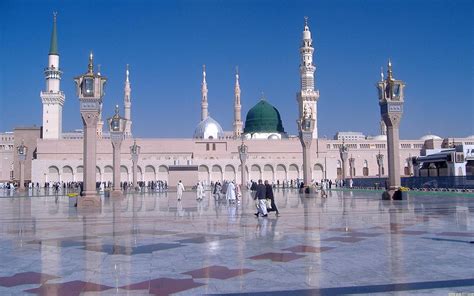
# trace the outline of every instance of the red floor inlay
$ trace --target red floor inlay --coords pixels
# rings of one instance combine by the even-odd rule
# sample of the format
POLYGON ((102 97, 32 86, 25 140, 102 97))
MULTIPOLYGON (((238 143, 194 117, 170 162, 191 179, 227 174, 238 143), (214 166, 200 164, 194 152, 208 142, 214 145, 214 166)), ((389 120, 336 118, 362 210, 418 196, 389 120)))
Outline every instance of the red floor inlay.
POLYGON ((406 230, 398 230, 390 232, 393 234, 414 235, 418 235, 425 234, 428 232, 424 231, 420 231, 406 230))
POLYGON ((349 236, 347 237, 333 237, 322 240, 325 241, 335 241, 347 243, 355 243, 364 240, 364 238, 349 236))
POLYGON ((0 277, 0 286, 9 287, 28 284, 41 284, 51 279, 53 279, 58 278, 58 277, 51 275, 41 273, 33 272, 25 272, 21 273, 18 273, 12 276, 6 277, 0 277))
POLYGON ((149 290, 150 294, 163 296, 187 290, 204 285, 204 284, 194 282, 194 279, 183 279, 161 278, 156 279, 142 282, 121 287, 121 289, 132 290, 149 290))
POLYGON ((88 282, 78 281, 71 281, 71 282, 48 284, 44 284, 38 288, 27 290, 24 292, 35 293, 38 295, 46 295, 44 296, 53 295, 60 295, 77 296, 85 292, 98 292, 114 288, 112 287, 106 286, 88 282))
POLYGON ((230 269, 224 266, 220 266, 214 265, 216 266, 211 266, 183 273, 184 274, 190 275, 194 278, 207 278, 222 279, 226 279, 238 276, 241 276, 248 273, 256 270, 251 269, 230 269))
POLYGON ((464 232, 443 232, 436 235, 441 236, 450 236, 467 237, 474 237, 474 233, 464 232))
POLYGON ((295 260, 306 256, 304 255, 299 255, 292 253, 267 253, 263 254, 251 257, 249 259, 257 260, 261 260, 270 259, 271 261, 280 262, 287 262, 295 260))
POLYGON ((318 253, 334 249, 333 247, 318 247, 303 245, 299 245, 292 247, 283 249, 283 250, 288 251, 299 253, 299 252, 308 253, 318 253))

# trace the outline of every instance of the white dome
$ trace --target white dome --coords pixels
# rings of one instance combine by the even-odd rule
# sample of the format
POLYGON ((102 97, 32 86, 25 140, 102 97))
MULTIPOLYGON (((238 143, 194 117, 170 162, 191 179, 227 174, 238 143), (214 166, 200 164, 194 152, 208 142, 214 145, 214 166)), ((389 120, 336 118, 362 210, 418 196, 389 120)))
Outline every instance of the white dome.
POLYGON ((424 140, 423 141, 434 139, 435 140, 442 140, 442 138, 436 135, 430 134, 426 135, 425 135, 420 138, 420 140, 424 140))
POLYGON ((201 121, 196 128, 194 134, 194 138, 207 139, 216 139, 223 138, 224 134, 222 128, 219 123, 209 116, 205 119, 206 120, 201 121))
POLYGON ((470 136, 465 137, 469 139, 474 139, 474 135, 470 135, 470 136))
POLYGON ((381 141, 387 141, 387 136, 385 135, 379 135, 374 137, 370 140, 381 141))

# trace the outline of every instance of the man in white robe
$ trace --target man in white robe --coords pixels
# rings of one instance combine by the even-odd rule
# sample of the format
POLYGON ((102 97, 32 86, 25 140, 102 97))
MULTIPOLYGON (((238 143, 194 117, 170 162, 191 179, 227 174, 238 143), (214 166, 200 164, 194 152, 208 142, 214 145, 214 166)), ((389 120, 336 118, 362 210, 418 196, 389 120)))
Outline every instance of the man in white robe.
POLYGON ((181 181, 182 180, 180 180, 177 185, 177 197, 178 201, 180 201, 182 197, 183 193, 185 190, 184 186, 181 181))
POLYGON ((228 184, 226 194, 226 199, 231 202, 235 202, 236 197, 235 188, 234 182, 232 182, 228 184))

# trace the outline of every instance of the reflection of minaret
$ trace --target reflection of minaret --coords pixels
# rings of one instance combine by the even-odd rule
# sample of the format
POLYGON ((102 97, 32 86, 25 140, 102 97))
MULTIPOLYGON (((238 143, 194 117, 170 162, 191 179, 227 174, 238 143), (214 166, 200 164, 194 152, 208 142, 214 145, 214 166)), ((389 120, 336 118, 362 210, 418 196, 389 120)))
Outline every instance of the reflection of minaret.
POLYGON ((380 134, 383 135, 387 135, 387 127, 384 121, 383 120, 382 118, 380 121, 380 134))
MULTIPOLYGON (((102 138, 103 134, 103 127, 104 123, 102 119, 103 102, 101 103, 100 104, 100 108, 98 120, 97 125, 97 135, 99 139, 102 138)), ((100 76, 101 74, 101 66, 99 63, 98 68, 97 75, 100 76)), ((92 51, 91 54, 92 56, 92 51)))
MULTIPOLYGON (((384 121, 383 120, 382 118, 380 121, 380 135, 385 135, 386 137, 387 133, 387 127, 384 121)), ((381 66, 380 78, 381 76, 381 82, 385 81, 384 80, 383 66, 382 68, 381 66)))
POLYGON ((48 65, 44 72, 46 83, 45 91, 40 92, 40 96, 42 100, 43 108, 43 138, 48 139, 59 139, 62 135, 62 111, 65 99, 65 95, 60 89, 60 83, 62 72, 59 67, 59 56, 57 43, 56 12, 53 15, 53 26, 51 38, 50 48, 48 56, 48 65))
POLYGON ((201 111, 201 121, 205 120, 208 116, 208 101, 207 96, 208 92, 206 78, 206 72, 205 65, 203 65, 203 78, 201 92, 202 92, 201 111))
POLYGON ((297 99, 299 104, 299 112, 302 118, 305 110, 307 110, 315 121, 313 133, 313 138, 318 138, 317 119, 317 102, 319 98, 319 91, 315 91, 314 74, 316 68, 313 64, 313 57, 314 49, 312 45, 311 33, 307 22, 308 18, 306 16, 304 27, 302 44, 300 48, 300 54, 301 58, 300 67, 300 72, 301 88, 297 95, 297 99))
POLYGON ((241 92, 239 83, 239 79, 238 68, 236 68, 236 79, 234 92, 235 96, 234 107, 234 122, 233 127, 234 125, 234 137, 238 137, 242 134, 242 130, 241 109, 241 101, 240 96, 241 92))
POLYGON ((124 118, 127 120, 124 135, 125 133, 125 137, 132 137, 131 127, 132 123, 131 118, 131 90, 129 78, 129 66, 127 63, 126 74, 126 78, 124 92, 124 107, 125 111, 124 118))

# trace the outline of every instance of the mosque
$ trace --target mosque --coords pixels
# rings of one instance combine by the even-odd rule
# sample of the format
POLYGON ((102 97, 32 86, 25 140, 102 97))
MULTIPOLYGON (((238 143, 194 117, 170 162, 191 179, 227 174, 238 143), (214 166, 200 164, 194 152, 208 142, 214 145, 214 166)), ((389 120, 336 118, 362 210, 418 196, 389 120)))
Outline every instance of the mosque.
MULTIPOLYGON (((132 164, 129 147, 135 142, 141 147, 138 163, 138 180, 146 182, 158 180, 174 182, 171 176, 174 167, 187 167, 195 169, 195 179, 185 180, 190 187, 196 179, 205 183, 220 180, 235 180, 240 183, 241 165, 238 148, 244 142, 248 147, 248 158, 245 169, 249 180, 263 179, 275 183, 302 178, 302 146, 297 136, 290 135, 286 132, 278 109, 267 100, 263 98, 249 110, 243 123, 241 116, 239 73, 235 74, 233 131, 224 131, 219 123, 209 115, 208 90, 205 66, 202 72, 201 99, 201 120, 195 128, 193 137, 181 139, 151 138, 133 138, 132 103, 130 72, 127 66, 124 87, 124 117, 127 121, 125 129, 125 138, 121 148, 121 181, 132 181, 132 164)), ((62 73, 59 63, 56 16, 54 16, 53 27, 47 67, 44 72, 46 83, 45 90, 40 93, 43 109, 42 127, 18 127, 12 132, 0 133, 0 182, 19 180, 19 164, 16 148, 23 143, 28 147, 28 156, 25 165, 25 180, 35 182, 77 182, 83 180, 83 158, 82 131, 62 132, 62 110, 67 98, 60 88, 62 73)), ((387 169, 387 149, 386 128, 381 120, 380 135, 373 137, 366 137, 360 134, 340 132, 334 140, 318 137, 317 122, 317 105, 320 91, 315 90, 312 40, 309 25, 305 21, 302 37, 300 69, 301 81, 299 94, 314 96, 305 110, 315 121, 311 151, 311 171, 313 180, 329 179, 334 180, 341 179, 344 171, 347 178, 386 177, 387 169), (349 161, 341 162, 340 149, 343 145, 348 148, 349 161)), ((443 139, 435 135, 427 135, 417 140, 400 140, 400 170, 403 176, 442 174, 456 176, 474 173, 474 136, 443 139), (438 153, 449 150, 454 156, 438 159, 426 157, 431 153, 438 153), (454 165, 463 162, 464 166, 454 165)), ((101 117, 98 127, 96 181, 111 182, 113 177, 111 140, 101 117)))

